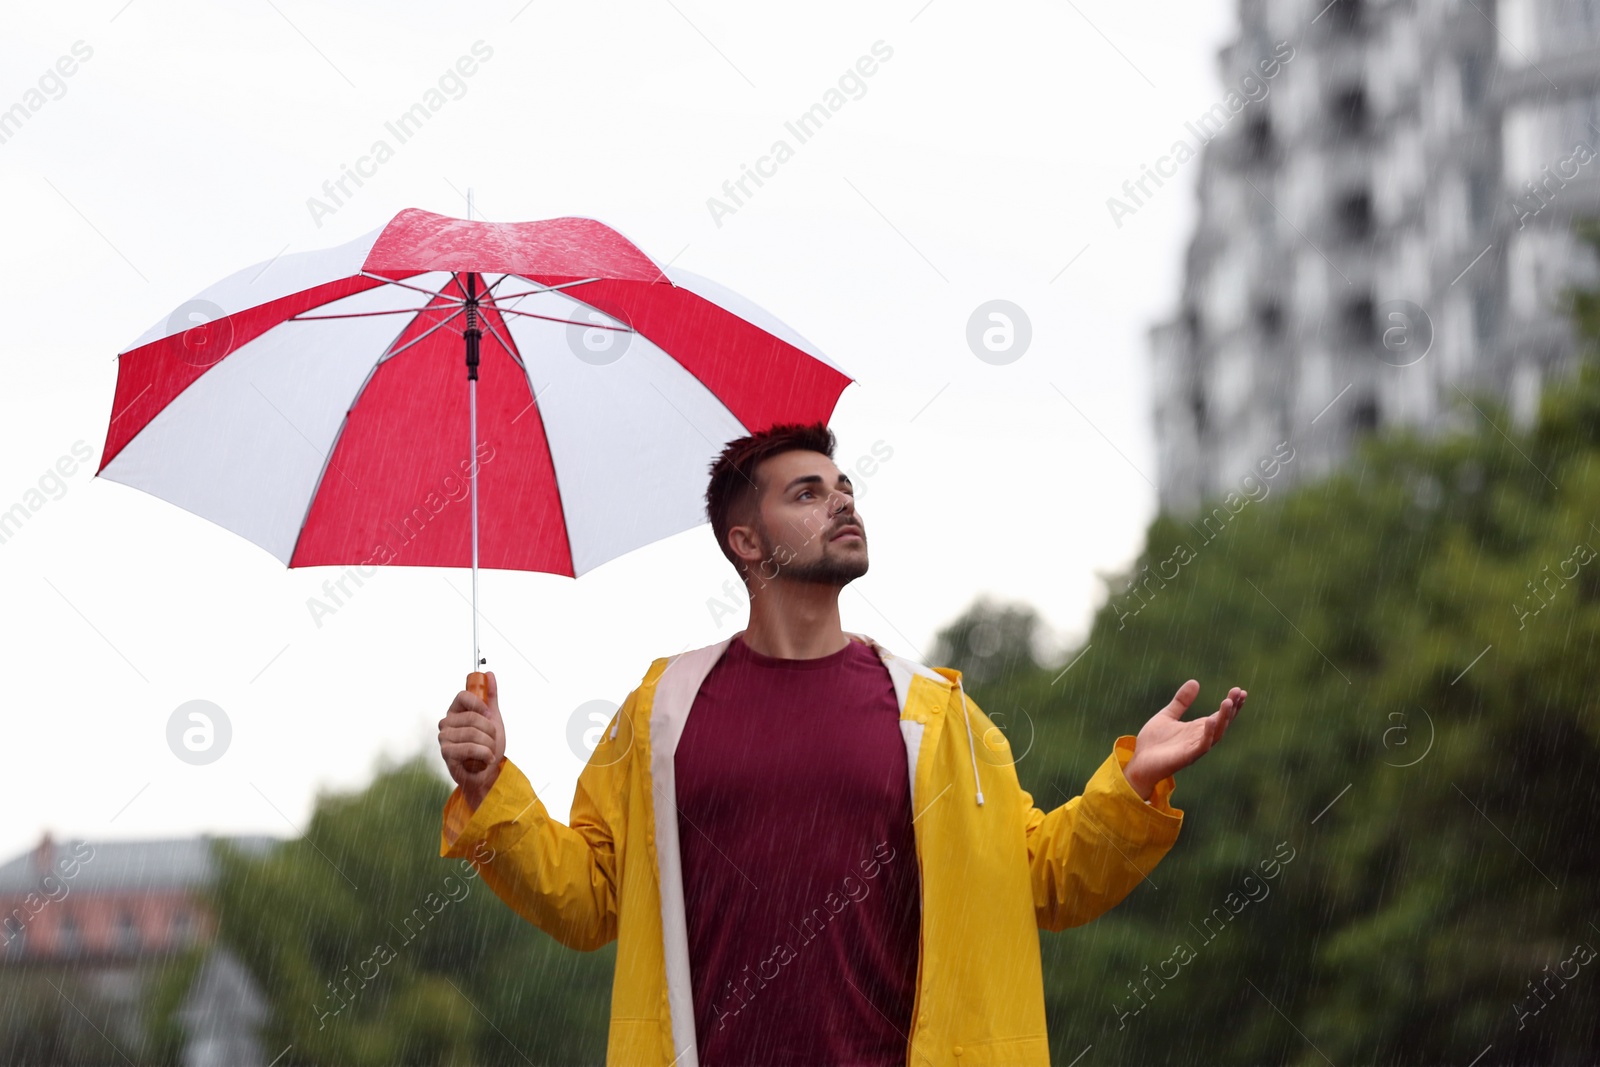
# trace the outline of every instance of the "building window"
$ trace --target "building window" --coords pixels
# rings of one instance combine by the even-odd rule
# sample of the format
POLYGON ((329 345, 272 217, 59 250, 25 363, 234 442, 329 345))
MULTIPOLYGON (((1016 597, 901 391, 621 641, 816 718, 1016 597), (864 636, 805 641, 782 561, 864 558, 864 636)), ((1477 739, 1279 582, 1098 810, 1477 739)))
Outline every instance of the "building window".
POLYGON ((80 929, 74 917, 67 915, 62 919, 58 929, 58 942, 61 954, 70 956, 78 954, 82 948, 82 942, 80 929))
POLYGON ((1358 137, 1366 133, 1369 120, 1369 110, 1364 86, 1357 84, 1352 84, 1336 90, 1329 99, 1329 116, 1335 135, 1342 138, 1358 137))
POLYGON ((1474 336, 1477 347, 1482 350, 1488 347, 1494 339, 1496 325, 1494 303, 1486 297, 1481 295, 1475 298, 1472 303, 1474 336))
POLYGON ((1258 115, 1250 119, 1245 129, 1245 145, 1248 159, 1253 162, 1263 162, 1271 156, 1273 151, 1273 134, 1270 118, 1265 115, 1258 115))
POLYGON ((1335 211, 1337 225, 1341 236, 1347 240, 1365 240, 1372 236, 1373 228, 1373 216, 1371 195, 1363 190, 1347 193, 1339 199, 1335 211))
POLYGON ((1374 343, 1377 333, 1375 326, 1376 313, 1374 301, 1370 295, 1363 295, 1350 300, 1343 306, 1341 314, 1341 327, 1345 341, 1354 346, 1368 346, 1374 343))
POLYGON ((1335 0, 1318 17, 1326 22, 1332 32, 1353 33, 1359 31, 1363 25, 1363 13, 1361 0, 1335 0))
POLYGON ((1277 339, 1281 337, 1283 332, 1283 311, 1281 305, 1276 301, 1266 301, 1257 308, 1256 317, 1259 331, 1265 339, 1277 339))
POLYGON ((194 937, 194 927, 192 915, 188 910, 180 909, 174 913, 170 921, 170 938, 177 945, 187 945, 194 937))
POLYGON ((1359 432, 1370 432, 1376 430, 1379 424, 1379 408, 1375 397, 1367 393, 1356 399, 1353 405, 1349 421, 1352 429, 1359 432))
POLYGON ((1468 195, 1470 220, 1474 229, 1485 230, 1490 228, 1497 203, 1496 198, 1497 184, 1490 173, 1482 169, 1472 170, 1468 177, 1468 195))
POLYGON ((1198 345, 1200 338, 1200 322, 1197 310, 1191 307, 1185 309, 1183 313, 1183 324, 1190 346, 1198 345))
POLYGON ((129 952, 136 951, 140 945, 139 931, 136 923, 131 913, 125 911, 118 914, 114 934, 116 945, 119 951, 129 952))
POLYGON ((1486 86, 1486 74, 1487 64, 1484 56, 1479 53, 1469 53, 1461 58, 1459 65, 1459 74, 1463 108, 1469 113, 1474 112, 1484 101, 1486 86))

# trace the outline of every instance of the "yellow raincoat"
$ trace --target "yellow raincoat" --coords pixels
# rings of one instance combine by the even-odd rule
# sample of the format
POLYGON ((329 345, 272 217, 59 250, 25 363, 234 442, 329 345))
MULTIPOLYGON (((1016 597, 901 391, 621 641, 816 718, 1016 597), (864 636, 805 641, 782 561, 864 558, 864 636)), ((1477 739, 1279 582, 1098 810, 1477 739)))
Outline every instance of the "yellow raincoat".
MULTIPOLYGON (((895 686, 910 775, 914 834, 921 881, 921 932, 914 1011, 906 1061, 915 1067, 1047 1066, 1049 1062, 1038 929, 1056 931, 1088 922, 1115 906, 1150 872, 1177 840, 1183 812, 1170 806, 1173 777, 1158 782, 1149 802, 1139 798, 1122 771, 1134 751, 1135 736, 1121 735, 1080 796, 1046 813, 1020 788, 1007 738, 964 693, 959 670, 927 667, 889 652, 866 635, 850 634, 879 653, 895 686)), ((492 854, 481 877, 510 907, 565 946, 589 952, 618 939, 608 1040, 607 1067, 698 1067, 675 794, 674 755, 696 692, 732 638, 655 662, 613 718, 578 780, 568 826, 553 819, 518 768, 508 760, 477 812, 470 812, 458 788, 442 812, 441 856, 465 858, 492 854)))

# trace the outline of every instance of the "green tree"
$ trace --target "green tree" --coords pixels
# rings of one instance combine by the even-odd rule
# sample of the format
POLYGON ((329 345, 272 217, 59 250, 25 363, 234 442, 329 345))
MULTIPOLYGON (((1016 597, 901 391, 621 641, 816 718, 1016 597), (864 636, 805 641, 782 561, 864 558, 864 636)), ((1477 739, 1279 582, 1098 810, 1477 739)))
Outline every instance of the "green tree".
POLYGON ((965 685, 982 687, 1004 680, 1016 673, 1040 670, 1036 649, 1040 621, 1036 611, 1029 605, 999 605, 989 598, 981 598, 953 623, 938 632, 930 658, 931 663, 961 669, 965 685))
POLYGON ((1133 733, 1191 676, 1203 685, 1194 715, 1209 713, 1232 684, 1247 687, 1252 699, 1222 745, 1181 775, 1172 803, 1187 813, 1181 839, 1161 867, 1116 910, 1085 928, 1043 935, 1053 1056, 1069 1063, 1092 1044, 1096 1063, 1469 1063, 1492 1044, 1486 1063, 1592 1063, 1600 1036, 1600 880, 1593 816, 1600 773, 1600 715, 1594 686, 1600 606, 1600 293, 1575 294, 1571 307, 1587 349, 1577 378, 1548 387, 1534 429, 1520 434, 1494 396, 1460 401, 1466 432, 1425 440, 1403 430, 1373 436, 1337 475, 1269 494, 1206 528, 1164 514, 1153 521, 1133 575, 1155 575, 1132 611, 1121 587, 1095 618, 1083 658, 1065 675, 1024 671, 981 688, 985 710, 1010 714, 1019 776, 1043 807, 1075 796, 1120 733, 1133 733), (1181 567, 1159 566, 1179 544, 1192 556, 1181 567), (1280 847, 1292 860, 1265 871, 1280 847))
POLYGON ((11 964, 0 969, 0 1064, 43 1064, 88 1067, 136 1062, 142 1065, 178 1064, 184 1035, 172 1016, 198 968, 201 952, 190 948, 143 956, 117 975, 95 959, 11 964))
POLYGON ((291 1045, 281 1064, 564 1064, 603 1061, 614 946, 586 955, 567 950, 511 912, 462 861, 438 858, 439 823, 448 787, 421 758, 382 771, 360 794, 321 797, 305 836, 259 858, 224 850, 215 898, 223 935, 260 981, 273 1008, 264 1042, 275 1050, 291 1045))

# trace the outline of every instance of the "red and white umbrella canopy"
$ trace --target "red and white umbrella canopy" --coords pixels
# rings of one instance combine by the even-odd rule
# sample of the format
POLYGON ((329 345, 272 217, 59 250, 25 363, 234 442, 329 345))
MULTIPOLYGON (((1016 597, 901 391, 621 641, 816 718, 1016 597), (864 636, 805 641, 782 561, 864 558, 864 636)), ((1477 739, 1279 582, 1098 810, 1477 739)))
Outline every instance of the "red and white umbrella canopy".
POLYGON ((656 263, 616 231, 592 219, 572 217, 508 224, 462 220, 409 208, 376 232, 336 248, 284 256, 231 275, 184 304, 121 353, 113 413, 98 475, 151 493, 243 536, 292 567, 380 563, 408 566, 468 566, 471 562, 471 510, 467 497, 469 403, 463 343, 468 285, 480 297, 481 359, 477 412, 480 565, 578 576, 635 548, 705 522, 703 497, 710 464, 727 441, 778 422, 827 420, 851 377, 786 324, 713 281, 656 263))

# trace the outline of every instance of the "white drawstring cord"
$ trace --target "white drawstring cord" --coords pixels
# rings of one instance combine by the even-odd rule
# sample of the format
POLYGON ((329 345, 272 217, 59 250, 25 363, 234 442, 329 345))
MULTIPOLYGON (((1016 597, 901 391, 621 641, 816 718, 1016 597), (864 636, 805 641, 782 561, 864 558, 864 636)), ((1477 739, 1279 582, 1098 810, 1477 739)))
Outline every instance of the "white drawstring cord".
POLYGON ((969 741, 969 752, 971 756, 976 790, 975 797, 978 806, 982 806, 984 802, 975 753, 975 746, 971 730, 970 715, 960 678, 958 674, 957 682, 963 706, 967 734, 969 741))

